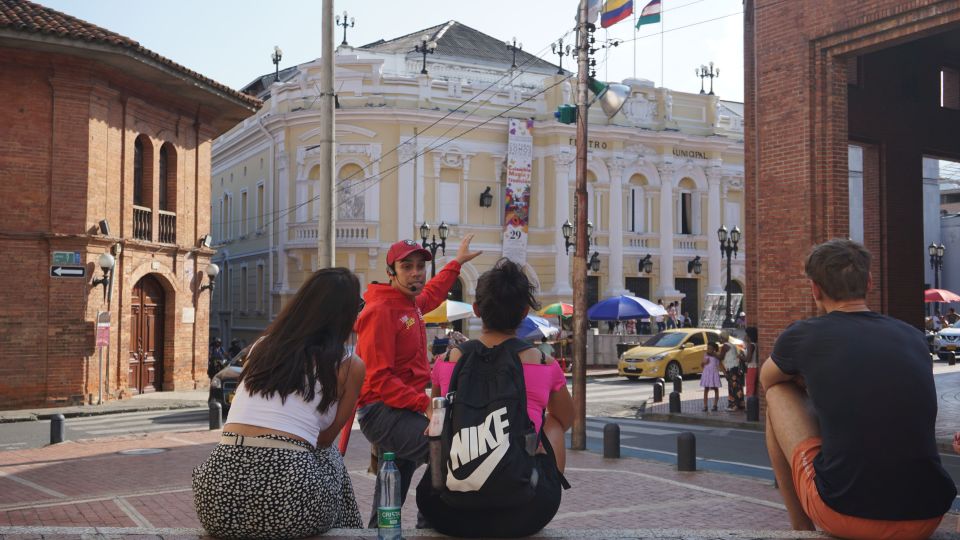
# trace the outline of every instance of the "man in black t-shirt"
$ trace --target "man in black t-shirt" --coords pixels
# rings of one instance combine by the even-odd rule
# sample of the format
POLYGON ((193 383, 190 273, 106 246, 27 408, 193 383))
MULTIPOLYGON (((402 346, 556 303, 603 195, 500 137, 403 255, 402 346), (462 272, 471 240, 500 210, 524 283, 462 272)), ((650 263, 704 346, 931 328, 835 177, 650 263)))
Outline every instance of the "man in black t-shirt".
POLYGON ((814 530, 814 524, 832 535, 847 538, 925 538, 934 532, 957 494, 954 484, 941 465, 934 435, 937 400, 928 350, 923 334, 905 323, 868 310, 865 298, 871 284, 869 252, 853 241, 836 239, 814 247, 806 261, 805 269, 815 302, 825 315, 795 322, 779 336, 769 360, 762 364, 760 378, 767 397, 767 448, 794 530, 814 530))

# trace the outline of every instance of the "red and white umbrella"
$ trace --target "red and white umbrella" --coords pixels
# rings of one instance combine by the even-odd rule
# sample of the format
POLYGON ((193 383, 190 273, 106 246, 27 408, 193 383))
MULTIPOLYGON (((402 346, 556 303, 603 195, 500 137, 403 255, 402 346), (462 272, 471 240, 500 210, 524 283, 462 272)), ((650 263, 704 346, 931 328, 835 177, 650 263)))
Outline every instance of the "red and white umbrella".
POLYGON ((960 302, 960 295, 945 289, 927 289, 924 294, 924 301, 927 303, 938 302, 943 303, 960 302))

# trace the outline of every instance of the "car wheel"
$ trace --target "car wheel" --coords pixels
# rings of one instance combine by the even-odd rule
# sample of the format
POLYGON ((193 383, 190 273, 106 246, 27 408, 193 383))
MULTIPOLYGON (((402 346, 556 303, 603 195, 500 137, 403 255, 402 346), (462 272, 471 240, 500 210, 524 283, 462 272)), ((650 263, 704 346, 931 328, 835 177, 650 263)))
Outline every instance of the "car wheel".
POLYGON ((640 378, 637 376, 632 376, 626 375, 628 376, 624 376, 630 381, 636 381, 640 378))
POLYGON ((670 361, 665 369, 665 378, 668 382, 672 382, 678 377, 682 378, 683 373, 681 367, 679 363, 675 361, 670 361))

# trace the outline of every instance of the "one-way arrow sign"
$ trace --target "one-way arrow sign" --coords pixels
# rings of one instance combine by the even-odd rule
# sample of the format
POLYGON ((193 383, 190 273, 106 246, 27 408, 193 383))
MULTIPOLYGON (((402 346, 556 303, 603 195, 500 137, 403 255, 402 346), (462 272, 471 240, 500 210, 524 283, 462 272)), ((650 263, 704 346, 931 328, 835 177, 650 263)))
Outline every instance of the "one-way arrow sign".
POLYGON ((50 275, 53 277, 68 277, 81 278, 85 277, 85 267, 81 266, 68 266, 54 265, 50 267, 50 275))

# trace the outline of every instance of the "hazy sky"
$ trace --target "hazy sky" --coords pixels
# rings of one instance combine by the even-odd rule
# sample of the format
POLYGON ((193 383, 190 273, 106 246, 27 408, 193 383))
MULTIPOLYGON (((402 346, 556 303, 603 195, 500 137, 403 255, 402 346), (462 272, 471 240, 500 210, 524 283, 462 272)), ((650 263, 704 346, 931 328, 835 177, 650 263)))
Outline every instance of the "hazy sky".
MULTIPOLYGON (((270 2, 246 0, 167 0, 159 4, 124 0, 37 0, 38 2, 139 41, 145 47, 233 88, 240 88, 261 74, 274 71, 270 58, 275 44, 283 50, 282 68, 314 59, 320 55, 320 22, 321 0, 274 0, 270 2)), ((663 77, 661 81, 661 25, 645 25, 635 34, 631 19, 596 33, 598 44, 607 37, 625 40, 620 46, 610 49, 608 60, 604 63, 604 50, 596 53, 598 78, 614 81, 636 76, 676 90, 695 92, 700 90, 700 80, 694 74, 695 67, 713 60, 722 74, 714 82, 715 92, 723 99, 743 101, 742 0, 663 0, 663 77)), ((452 19, 505 41, 515 36, 526 51, 556 63, 557 57, 550 52, 550 44, 573 27, 577 0, 339 0, 334 4, 338 15, 347 10, 357 25, 347 30, 348 43, 355 46, 408 34, 452 19)), ((637 15, 648 0, 634 0, 637 15)), ((341 43, 343 29, 338 27, 334 44, 341 43)), ((569 57, 563 60, 568 69, 574 65, 569 57)), ((572 33, 564 42, 572 42, 572 33)))

